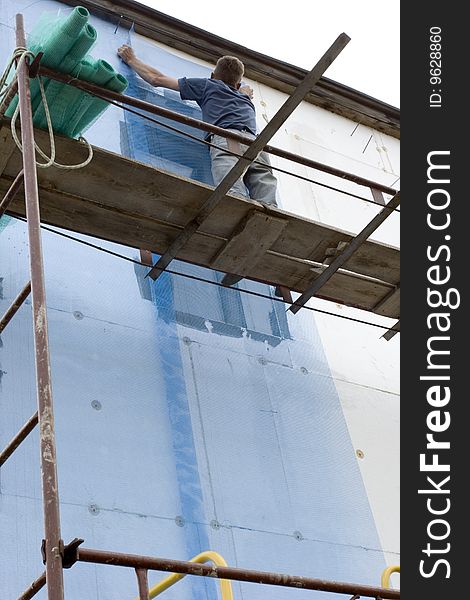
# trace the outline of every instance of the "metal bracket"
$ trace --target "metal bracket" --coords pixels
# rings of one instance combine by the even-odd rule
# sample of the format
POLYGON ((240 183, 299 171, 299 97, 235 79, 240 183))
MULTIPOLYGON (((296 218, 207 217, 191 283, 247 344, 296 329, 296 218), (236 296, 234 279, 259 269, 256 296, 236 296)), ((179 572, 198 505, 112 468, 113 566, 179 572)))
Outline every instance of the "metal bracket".
MULTIPOLYGON (((41 545, 41 547, 42 561, 45 566, 47 561, 46 548, 46 541, 47 540, 43 539, 41 545)), ((59 542, 59 553, 63 560, 64 552, 64 543, 62 539, 60 539, 59 542)))
POLYGON ((336 247, 337 248, 327 248, 325 252, 325 257, 323 262, 327 264, 331 263, 333 258, 337 257, 339 255, 346 249, 350 242, 343 241, 339 241, 336 247))
MULTIPOLYGON (((84 539, 78 538, 74 538, 70 543, 64 546, 63 539, 59 540, 59 551, 62 558, 62 567, 65 569, 71 568, 78 560, 78 546, 84 542, 84 539)), ((46 566, 46 541, 47 540, 43 539, 41 545, 42 562, 46 566)))
POLYGON ((63 568, 68 569, 72 567, 79 559, 78 552, 78 548, 84 541, 84 539, 79 538, 75 538, 67 545, 66 545, 63 551, 63 568))
POLYGON ((38 75, 39 70, 40 66, 40 62, 43 56, 43 52, 38 52, 38 53, 33 60, 29 67, 29 77, 32 78, 36 78, 38 75))
POLYGON ((309 270, 317 275, 317 276, 324 272, 335 258, 341 254, 346 249, 350 242, 340 241, 336 247, 331 247, 326 249, 324 255, 323 261, 321 266, 314 267, 309 270))
POLYGON ((330 247, 325 250, 324 254, 323 259, 320 265, 310 268, 310 272, 312 272, 315 276, 313 281, 321 274, 325 271, 334 259, 335 258, 342 253, 349 243, 343 241, 338 243, 336 247, 330 247))

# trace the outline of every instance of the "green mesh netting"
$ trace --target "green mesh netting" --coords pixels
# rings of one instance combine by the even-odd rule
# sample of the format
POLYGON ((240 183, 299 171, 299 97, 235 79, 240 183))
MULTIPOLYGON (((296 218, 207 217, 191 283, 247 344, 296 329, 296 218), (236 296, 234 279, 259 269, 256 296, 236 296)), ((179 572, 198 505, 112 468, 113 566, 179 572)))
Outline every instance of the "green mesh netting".
MULTIPOLYGON (((41 64, 55 70, 70 74, 79 79, 102 86, 110 90, 121 93, 129 86, 126 78, 115 71, 112 65, 103 60, 97 60, 87 54, 97 40, 97 33, 94 27, 88 23, 89 13, 86 8, 77 7, 66 17, 58 18, 49 14, 43 14, 30 34, 27 47, 34 52, 43 52, 41 64)), ((109 107, 107 102, 71 86, 46 78, 42 79, 54 131, 69 137, 77 138, 109 107)), ((34 125, 43 129, 47 128, 46 116, 40 92, 38 79, 30 81, 34 125)), ((14 114, 18 100, 16 96, 5 114, 10 117, 14 114)))

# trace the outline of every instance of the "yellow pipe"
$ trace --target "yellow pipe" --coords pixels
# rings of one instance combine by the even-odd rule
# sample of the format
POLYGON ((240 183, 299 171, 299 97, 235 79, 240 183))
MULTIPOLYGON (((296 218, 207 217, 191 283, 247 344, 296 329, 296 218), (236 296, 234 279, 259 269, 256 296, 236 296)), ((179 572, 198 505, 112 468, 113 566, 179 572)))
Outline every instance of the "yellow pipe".
POLYGON ((400 566, 390 566, 385 569, 382 574, 381 579, 381 587, 384 588, 390 588, 390 578, 392 574, 396 572, 400 573, 400 566))
MULTIPOLYGON (((174 573, 162 580, 149 590, 149 598, 150 600, 154 598, 186 576, 185 574, 174 573)), ((190 559, 190 562, 201 563, 211 562, 218 566, 228 566, 223 557, 215 551, 205 551, 190 559)), ((221 596, 223 600, 233 600, 233 595, 231 581, 222 579, 220 579, 221 596)))

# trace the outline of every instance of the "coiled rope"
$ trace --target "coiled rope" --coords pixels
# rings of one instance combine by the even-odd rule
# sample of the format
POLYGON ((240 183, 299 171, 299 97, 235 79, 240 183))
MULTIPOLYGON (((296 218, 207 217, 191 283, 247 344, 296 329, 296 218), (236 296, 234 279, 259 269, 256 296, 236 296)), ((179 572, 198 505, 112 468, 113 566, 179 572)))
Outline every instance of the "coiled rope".
MULTIPOLYGON (((35 142, 36 150, 46 162, 35 161, 38 168, 48 168, 53 166, 59 169, 69 170, 74 169, 80 169, 88 165, 91 161, 93 157, 93 148, 85 138, 80 137, 79 141, 87 145, 88 151, 88 156, 86 160, 81 163, 72 165, 61 164, 56 161, 56 146, 52 122, 42 79, 38 75, 39 86, 47 123, 51 149, 49 157, 35 142)), ((16 83, 18 78, 18 70, 28 57, 34 59, 34 53, 27 49, 22 47, 17 47, 14 51, 8 64, 0 79, 0 107, 2 97, 5 97, 16 83), (16 64, 16 69, 10 84, 6 83, 12 69, 16 64)), ((18 149, 22 152, 23 148, 18 136, 16 128, 16 124, 19 112, 19 101, 10 122, 12 136, 18 149)))

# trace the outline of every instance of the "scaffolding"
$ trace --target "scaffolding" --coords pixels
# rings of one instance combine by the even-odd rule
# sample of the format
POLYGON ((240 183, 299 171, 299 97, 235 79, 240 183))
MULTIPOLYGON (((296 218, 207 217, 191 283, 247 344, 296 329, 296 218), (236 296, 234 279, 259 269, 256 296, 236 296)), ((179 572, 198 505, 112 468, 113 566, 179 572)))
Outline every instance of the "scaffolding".
MULTIPOLYGON (((23 184, 30 253, 30 271, 31 277, 0 321, 0 334, 31 293, 32 302, 38 410, 25 424, 0 454, 1 467, 27 436, 39 425, 44 525, 42 552, 45 571, 18 599, 25 600, 32 598, 46 585, 48 600, 64 600, 64 584, 63 571, 78 562, 121 566, 135 569, 140 600, 149 600, 150 594, 147 575, 150 570, 305 589, 346 594, 354 598, 399 599, 399 590, 289 575, 160 558, 103 551, 80 547, 84 540, 77 538, 65 545, 61 537, 55 436, 44 273, 41 237, 41 219, 39 209, 39 190, 35 151, 35 133, 33 127, 29 79, 40 74, 74 85, 111 101, 118 101, 164 115, 164 110, 140 101, 112 93, 83 82, 71 81, 65 76, 40 67, 40 55, 30 64, 27 60, 19 61, 17 83, 5 97, 0 114, 18 92, 21 127, 22 168, 11 183, 0 205, 0 216, 6 212, 23 184)), ((349 41, 349 37, 342 33, 300 84, 259 136, 253 141, 200 122, 172 113, 172 118, 207 131, 215 131, 247 143, 248 148, 218 186, 207 194, 196 215, 184 226, 147 274, 156 279, 180 253, 223 200, 233 184, 263 148, 275 154, 293 157, 299 162, 313 166, 314 161, 309 161, 267 145, 270 139, 316 83, 349 41)), ((351 257, 379 225, 395 210, 399 203, 399 194, 390 188, 315 163, 315 167, 367 186, 376 191, 394 195, 392 199, 361 233, 329 254, 333 259, 315 280, 290 307, 296 313, 351 257)), ((26 48, 23 15, 17 14, 16 19, 16 43, 18 48, 26 48)), ((228 273, 230 282, 246 275, 241 268, 228 273)), ((396 284, 380 302, 385 303, 395 296, 398 288, 396 284)), ((254 260, 256 254, 248 256, 248 262, 254 260)), ((284 288, 284 294, 289 297, 290 291, 284 288)))
MULTIPOLYGON (((297 312, 312 295, 395 319, 399 318, 400 281, 399 249, 370 240, 370 235, 392 214, 398 210, 399 194, 395 189, 266 144, 264 151, 353 183, 371 191, 372 199, 274 167, 278 170, 380 207, 381 211, 357 236, 255 201, 229 195, 211 187, 94 147, 94 159, 87 169, 87 183, 78 171, 72 172, 65 178, 55 169, 41 170, 39 178, 43 222, 160 254, 161 258, 148 274, 156 280, 174 258, 226 273, 222 281, 229 286, 245 278, 277 286, 292 312, 297 312), (290 291, 302 294, 294 303, 290 291), (255 234, 259 244, 247 244, 255 234), (386 205, 384 194, 393 196, 386 205), (128 196, 135 198, 130 207, 128 196)), ((250 145, 251 140, 243 136, 131 97, 117 94, 38 65, 40 75, 71 85, 204 144, 212 144, 150 117, 151 114, 250 145)), ((0 153, 3 168, 0 173, 0 189, 13 181, 20 167, 20 156, 11 140, 9 127, 0 128, 0 137, 4 143, 0 153)), ((56 137, 57 150, 75 162, 83 160, 83 146, 73 140, 56 137)), ((10 212, 24 216, 23 204, 19 198, 11 203, 10 212)), ((46 142, 46 134, 40 131, 35 134, 41 144, 46 142)), ((389 333, 389 338, 399 329, 394 325, 389 333)), ((242 156, 245 168, 248 159, 242 156)))

